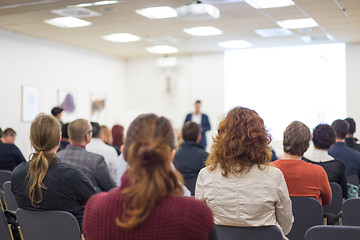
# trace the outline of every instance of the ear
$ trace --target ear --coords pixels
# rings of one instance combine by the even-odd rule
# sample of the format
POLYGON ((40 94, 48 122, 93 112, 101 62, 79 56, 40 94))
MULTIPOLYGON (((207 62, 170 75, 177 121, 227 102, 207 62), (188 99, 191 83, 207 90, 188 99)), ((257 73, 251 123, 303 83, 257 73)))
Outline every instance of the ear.
POLYGON ((197 138, 196 143, 199 143, 200 142, 202 138, 200 134, 197 138))
POLYGON ((176 149, 173 149, 170 154, 170 162, 173 162, 173 160, 175 156, 176 153, 176 149))
POLYGON ((125 161, 127 162, 126 158, 125 160, 124 149, 124 145, 121 145, 120 150, 122 156, 125 161))

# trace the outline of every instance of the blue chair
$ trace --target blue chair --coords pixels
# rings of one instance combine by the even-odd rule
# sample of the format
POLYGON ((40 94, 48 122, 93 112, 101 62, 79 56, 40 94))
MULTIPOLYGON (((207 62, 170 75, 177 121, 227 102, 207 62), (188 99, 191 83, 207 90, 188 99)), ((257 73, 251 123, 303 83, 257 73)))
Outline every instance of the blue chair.
POLYGON ((353 184, 354 185, 359 186, 359 179, 357 175, 350 175, 346 177, 347 179, 347 183, 353 184))
POLYGON ((318 200, 314 198, 310 197, 291 197, 292 203, 292 209, 294 218, 294 222, 292 228, 290 232, 287 236, 290 240, 304 240, 305 232, 310 228, 317 225, 323 225, 323 210, 322 206, 318 200))
POLYGON ((7 210, 14 211, 18 208, 18 204, 17 203, 14 195, 12 191, 11 190, 11 181, 7 181, 3 184, 3 188, 5 195, 5 201, 7 210))
POLYGON ((328 219, 327 224, 330 225, 334 225, 338 220, 340 216, 342 208, 343 200, 342 194, 342 190, 341 186, 337 183, 333 182, 330 182, 330 186, 332 191, 332 199, 331 203, 327 206, 324 206, 323 209, 324 216, 328 219))
POLYGON ((348 226, 315 226, 313 227, 312 227, 306 232, 305 237, 306 240, 351 240, 360 239, 360 227, 348 226))
POLYGON ((82 238, 81 232, 77 221, 75 217, 70 213, 65 211, 37 211, 25 210, 20 208, 16 210, 16 214, 23 238, 26 240, 50 240, 81 240, 82 238))
POLYGON ((283 238, 281 231, 275 226, 271 226, 249 227, 229 226, 219 225, 215 225, 215 231, 219 240, 240 240, 244 239, 249 240, 264 240, 262 239, 271 240, 282 240, 283 238))
POLYGON ((360 198, 350 198, 352 199, 348 199, 343 203, 342 212, 342 219, 343 225, 348 226, 360 226, 360 198))

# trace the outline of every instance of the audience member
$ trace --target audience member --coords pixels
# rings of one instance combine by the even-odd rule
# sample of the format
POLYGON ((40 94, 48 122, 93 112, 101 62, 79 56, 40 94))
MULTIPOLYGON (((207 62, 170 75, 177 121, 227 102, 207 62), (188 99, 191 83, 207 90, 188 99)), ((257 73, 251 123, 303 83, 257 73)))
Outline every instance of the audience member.
POLYGON ((201 139, 200 143, 203 147, 205 150, 207 145, 206 136, 206 131, 210 130, 210 123, 207 115, 202 113, 201 110, 201 101, 199 100, 198 99, 195 103, 195 111, 192 113, 187 114, 185 121, 185 123, 189 121, 192 121, 200 125, 201 127, 201 139))
POLYGON ((347 132, 345 140, 346 145, 351 148, 355 149, 355 150, 360 152, 360 144, 357 143, 357 139, 353 137, 356 130, 356 124, 354 120, 355 119, 350 118, 346 118, 345 121, 347 121, 349 124, 348 132, 347 132))
POLYGON ((329 148, 328 152, 331 156, 342 161, 345 165, 346 171, 346 176, 353 175, 357 175, 360 179, 360 153, 350 147, 346 146, 345 139, 348 132, 349 125, 347 121, 339 119, 333 122, 331 126, 334 128, 336 135, 336 142, 329 148))
POLYGON ((63 164, 81 171, 91 180, 94 187, 99 191, 107 191, 115 187, 115 183, 111 176, 107 165, 105 161, 103 156, 93 153, 86 151, 85 146, 90 142, 91 138, 92 129, 91 124, 87 120, 83 119, 78 119, 70 123, 68 130, 70 139, 70 145, 66 147, 67 148, 61 151, 56 154, 63 164))
POLYGON ((194 195, 195 183, 197 177, 200 170, 204 167, 206 159, 208 154, 199 143, 201 139, 201 132, 200 125, 194 122, 186 122, 182 129, 182 137, 184 141, 180 146, 179 150, 177 151, 175 155, 173 164, 181 173, 184 178, 186 187, 190 190, 192 195, 194 195), (187 181, 186 179, 194 180, 192 181, 187 181))
POLYGON ((102 139, 104 138, 104 134, 99 124, 95 122, 91 122, 92 128, 92 133, 93 133, 91 141, 90 141, 88 145, 87 143, 86 150, 90 152, 96 153, 104 157, 107 164, 109 168, 112 178, 115 179, 116 177, 115 166, 118 156, 116 151, 113 147, 106 145, 102 139))
POLYGON ((208 239, 214 225, 211 210, 203 203, 192 198, 182 197, 183 189, 179 181, 181 174, 170 166, 175 153, 175 138, 171 124, 167 119, 153 114, 145 114, 138 117, 130 124, 122 151, 130 167, 122 178, 122 183, 120 187, 110 192, 97 194, 90 199, 85 209, 83 231, 86 240, 101 239, 126 239, 130 240, 141 239, 168 239, 177 240, 184 239, 208 239))
MULTIPOLYGON (((3 143, 1 139, 0 142, 0 169, 3 170, 13 171, 14 168, 21 163, 26 162, 26 161, 21 152, 16 145, 12 144, 3 143)), ((3 132, 0 127, 0 138, 2 138, 3 134, 3 132)))
POLYGON ((114 145, 113 144, 113 140, 112 135, 110 130, 107 126, 103 125, 101 127, 104 134, 104 138, 103 139, 104 143, 108 145, 113 147, 116 151, 119 157, 120 153, 120 148, 114 145))
POLYGON ((284 175, 291 198, 292 197, 313 197, 319 200, 323 206, 330 204, 332 198, 332 194, 327 175, 324 169, 320 166, 302 161, 302 157, 308 148, 311 135, 309 128, 303 123, 298 121, 294 121, 285 130, 283 138, 283 142, 284 158, 274 161, 273 164, 279 168, 284 175))
POLYGON ((14 144, 15 144, 15 141, 17 133, 12 128, 8 128, 3 131, 2 140, 3 143, 14 144))
POLYGON ((112 133, 113 141, 113 145, 119 147, 119 148, 123 145, 124 137, 124 127, 120 125, 114 125, 111 131, 112 133))
POLYGON ((304 160, 310 163, 319 165, 323 167, 327 174, 329 182, 336 182, 341 186, 342 190, 343 198, 347 198, 347 183, 345 171, 345 166, 343 162, 339 160, 335 160, 332 156, 329 155, 327 151, 331 145, 335 143, 336 136, 333 128, 327 124, 319 124, 313 131, 312 142, 313 140, 314 149, 306 152, 304 155, 304 160))
POLYGON ((59 122, 61 126, 64 125, 62 121, 61 122, 62 113, 64 109, 59 107, 54 107, 51 111, 51 113, 59 122))
POLYGON ((60 143, 60 125, 57 119, 52 116, 41 114, 35 118, 31 125, 30 132, 30 139, 32 147, 35 151, 32 156, 30 161, 21 164, 14 169, 11 182, 11 188, 19 207, 24 209, 33 210, 56 210, 67 211, 73 214, 77 218, 80 228, 82 223, 84 208, 90 196, 94 194, 95 190, 90 181, 83 173, 75 169, 64 166, 57 157, 56 152, 60 143))
POLYGON ((60 151, 66 148, 67 145, 70 144, 68 133, 68 129, 69 123, 65 123, 65 124, 61 126, 61 140, 59 148, 57 151, 60 151))
POLYGON ((201 170, 197 180, 195 192, 195 198, 202 200, 211 208, 214 214, 215 224, 222 225, 245 226, 261 226, 276 225, 285 235, 290 232, 293 220, 291 203, 283 174, 278 168, 267 165, 271 158, 271 151, 269 144, 272 139, 265 128, 263 121, 255 111, 241 107, 236 107, 229 112, 218 128, 218 134, 215 138, 213 143, 212 150, 206 162, 206 167, 201 170))

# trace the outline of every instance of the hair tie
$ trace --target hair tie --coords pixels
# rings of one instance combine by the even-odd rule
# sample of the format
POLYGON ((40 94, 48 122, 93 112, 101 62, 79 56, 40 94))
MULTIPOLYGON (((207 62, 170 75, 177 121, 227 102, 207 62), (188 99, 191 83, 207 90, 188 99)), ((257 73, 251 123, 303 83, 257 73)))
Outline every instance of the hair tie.
POLYGON ((42 149, 40 150, 38 151, 40 152, 42 152, 46 151, 42 149))

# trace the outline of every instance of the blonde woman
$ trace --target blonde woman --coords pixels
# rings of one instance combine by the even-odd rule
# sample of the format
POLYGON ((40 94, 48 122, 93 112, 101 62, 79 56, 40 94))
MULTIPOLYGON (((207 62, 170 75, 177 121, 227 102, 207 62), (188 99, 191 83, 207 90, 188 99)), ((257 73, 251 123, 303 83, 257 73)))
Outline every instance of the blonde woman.
POLYGON ((67 211, 71 213, 76 217, 81 229, 84 207, 88 200, 95 192, 94 188, 90 180, 80 171, 64 166, 57 157, 56 152, 59 146, 61 138, 60 135, 60 125, 57 119, 51 115, 39 114, 31 124, 30 133, 30 140, 34 151, 29 161, 19 165, 14 169, 11 182, 12 191, 20 208, 31 210, 56 210, 67 211))

